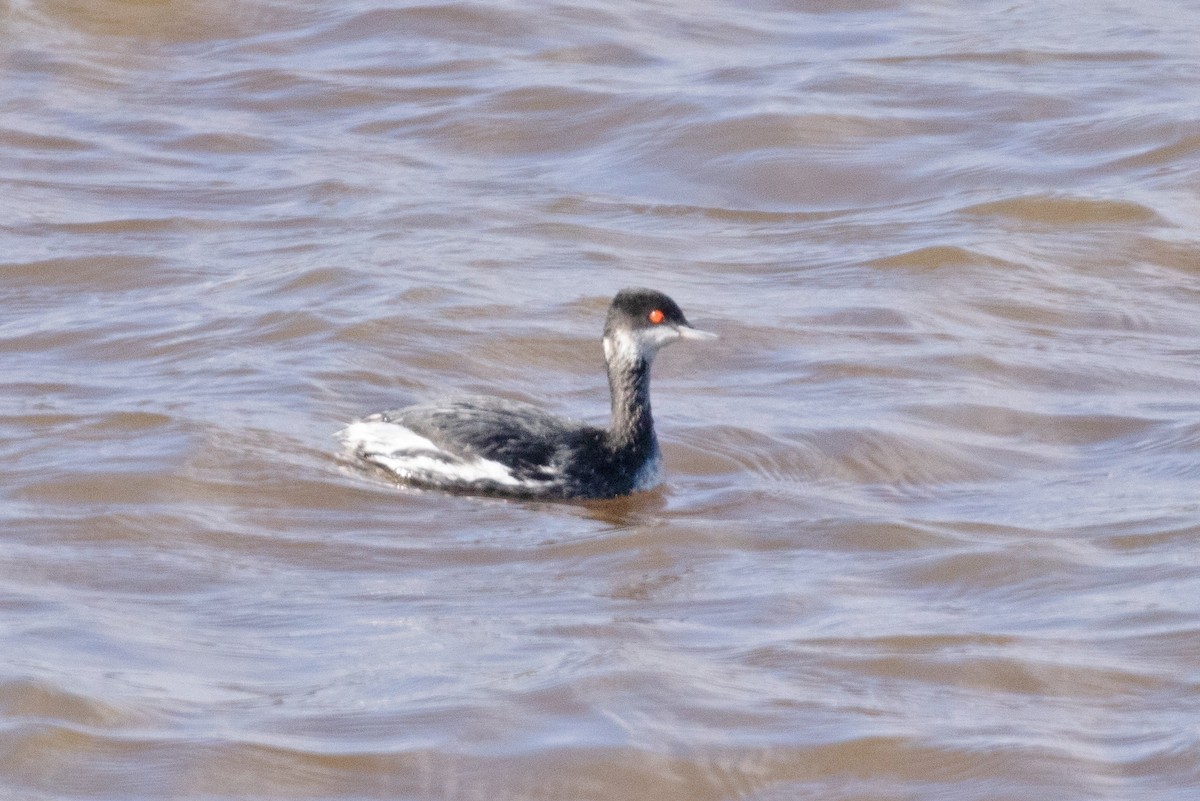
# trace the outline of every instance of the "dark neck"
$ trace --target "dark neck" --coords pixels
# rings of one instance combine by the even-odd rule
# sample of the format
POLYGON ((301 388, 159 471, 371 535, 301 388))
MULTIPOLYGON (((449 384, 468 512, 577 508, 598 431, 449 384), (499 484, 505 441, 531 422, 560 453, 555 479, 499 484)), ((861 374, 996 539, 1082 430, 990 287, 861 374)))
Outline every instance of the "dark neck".
POLYGON ((625 358, 618 356, 609 362, 608 369, 611 400, 611 419, 609 429, 609 440, 616 449, 652 452, 656 446, 651 412, 649 386, 650 380, 650 362, 640 356, 625 358))

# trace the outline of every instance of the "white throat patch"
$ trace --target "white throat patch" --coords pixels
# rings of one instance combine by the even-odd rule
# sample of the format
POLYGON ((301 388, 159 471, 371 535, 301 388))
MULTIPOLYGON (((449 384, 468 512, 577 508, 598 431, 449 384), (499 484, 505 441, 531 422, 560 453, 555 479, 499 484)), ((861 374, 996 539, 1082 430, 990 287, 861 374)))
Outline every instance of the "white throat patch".
POLYGON ((658 327, 643 329, 635 335, 621 329, 609 336, 603 338, 603 347, 606 361, 610 363, 616 361, 622 363, 632 364, 640 358, 650 362, 660 348, 681 338, 678 330, 671 326, 666 325, 658 327))

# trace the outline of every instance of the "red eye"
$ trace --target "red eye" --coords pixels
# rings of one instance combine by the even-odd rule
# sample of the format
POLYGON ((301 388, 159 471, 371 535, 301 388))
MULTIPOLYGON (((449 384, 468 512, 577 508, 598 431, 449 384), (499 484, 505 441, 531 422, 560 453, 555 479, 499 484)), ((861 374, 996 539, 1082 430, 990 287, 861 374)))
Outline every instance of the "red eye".
POLYGON ((655 309, 649 313, 648 318, 652 324, 658 324, 662 323, 664 319, 664 315, 661 310, 655 309))

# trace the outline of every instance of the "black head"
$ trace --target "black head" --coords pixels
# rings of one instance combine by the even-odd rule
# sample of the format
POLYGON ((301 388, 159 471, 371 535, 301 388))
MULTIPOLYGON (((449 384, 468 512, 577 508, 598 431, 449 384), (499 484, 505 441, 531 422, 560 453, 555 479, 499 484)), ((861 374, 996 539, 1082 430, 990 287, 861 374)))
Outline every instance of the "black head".
POLYGON ((664 294, 651 289, 637 288, 628 288, 620 291, 614 298, 609 308, 605 328, 606 335, 618 328, 630 331, 669 324, 688 326, 687 320, 678 305, 670 298, 664 294))
POLYGON ((628 288, 620 291, 614 298, 609 308, 604 331, 606 357, 610 359, 616 354, 635 355, 649 361, 658 349, 681 338, 711 338, 715 335, 692 328, 677 304, 662 292, 643 288, 628 288))

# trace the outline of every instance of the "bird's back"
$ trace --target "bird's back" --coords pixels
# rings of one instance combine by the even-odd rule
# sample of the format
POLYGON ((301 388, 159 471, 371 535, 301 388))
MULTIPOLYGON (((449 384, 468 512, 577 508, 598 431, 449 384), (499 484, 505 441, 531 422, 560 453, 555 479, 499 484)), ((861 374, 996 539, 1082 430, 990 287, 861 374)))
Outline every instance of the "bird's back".
POLYGON ((372 415, 346 428, 341 437, 365 460, 380 466, 407 480, 429 486, 475 492, 559 496, 570 496, 572 466, 584 459, 594 459, 603 445, 604 430, 550 415, 531 404, 490 397, 470 396, 418 405, 372 415))

